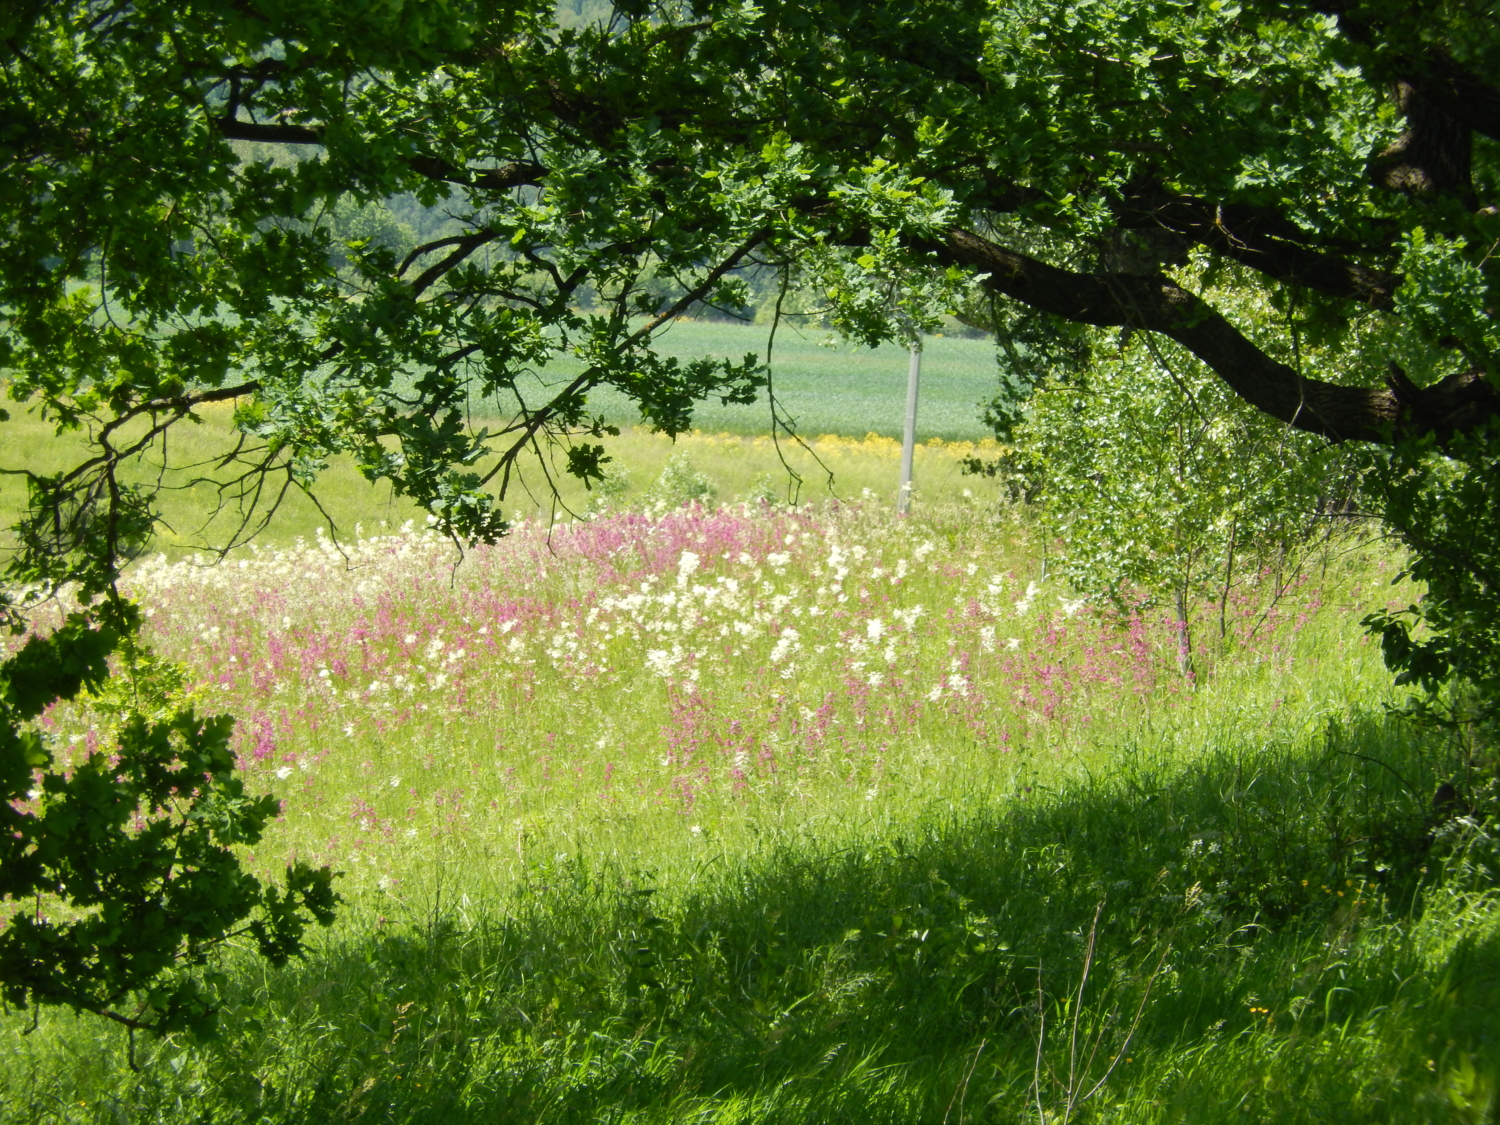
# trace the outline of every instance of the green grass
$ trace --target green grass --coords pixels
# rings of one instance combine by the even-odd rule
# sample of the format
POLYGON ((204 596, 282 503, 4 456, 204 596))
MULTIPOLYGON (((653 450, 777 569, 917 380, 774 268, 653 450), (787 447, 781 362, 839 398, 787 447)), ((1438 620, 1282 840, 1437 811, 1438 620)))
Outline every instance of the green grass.
MULTIPOLYGON (((891 519, 899 449, 889 437, 821 439, 807 451, 718 424, 674 442, 633 429, 615 440, 605 494, 564 486, 561 508, 593 517, 546 530, 554 500, 535 466, 505 504, 523 523, 507 542, 456 561, 440 539, 398 527, 418 516, 335 462, 321 484, 322 509, 293 492, 255 548, 214 569, 193 565, 194 544, 223 538, 211 484, 168 472, 162 553, 132 572, 155 645, 193 670, 202 709, 239 716, 239 750, 251 788, 281 797, 284 817, 246 863, 271 878, 294 856, 339 867, 346 906, 306 961, 272 971, 238 950, 225 954, 221 1039, 130 1042, 117 1027, 54 1012, 0 1013, 0 1122, 1064 1121, 1493 1122, 1500 1094, 1500 939, 1491 823, 1437 814, 1431 796, 1446 781, 1477 802, 1482 781, 1467 748, 1385 718, 1389 679, 1357 620, 1389 596, 1394 563, 1380 544, 1344 540, 1301 585, 1237 587, 1220 637, 1218 605, 1197 608, 1199 685, 1175 675, 1175 639, 1165 619, 1115 620, 1044 577, 1027 519, 957 467, 974 446, 934 440, 918 449, 916 517, 891 519), (763 500, 788 488, 784 456, 804 478, 798 510, 763 500), (717 513, 679 503, 697 493, 736 504, 717 513)), ((867 361, 809 349, 805 434, 894 432, 858 417, 848 379, 870 379, 867 361), (831 385, 829 421, 808 424, 831 385)), ((6 455, 35 469, 62 468, 69 450, 31 417, 5 424, 6 455)), ((210 463, 231 438, 222 413, 173 439, 177 463, 210 463)), ((678 323, 684 354, 754 348, 742 330, 678 323)), ((111 721, 76 707, 47 720, 62 754, 111 721)), ((898 420, 905 356, 892 354, 891 381, 898 420)), ((0 476, 0 508, 15 509, 15 479, 0 476)))
MULTIPOLYGON (((1235 591, 1224 638, 1204 607, 1197 690, 1176 678, 1167 621, 1115 622, 1040 578, 1024 521, 971 501, 894 522, 883 505, 834 512, 688 509, 649 520, 627 511, 552 532, 531 526, 458 568, 440 541, 411 535, 365 543, 345 559, 320 539, 211 570, 164 562, 136 575, 157 645, 197 670, 206 708, 237 713, 249 782, 283 797, 284 820, 248 862, 272 874, 293 854, 341 867, 344 914, 306 961, 275 972, 230 953, 221 1040, 207 1044, 137 1041, 135 1072, 118 1029, 52 1012, 0 1022, 0 1121, 706 1121, 1482 1122, 1494 1119, 1500 972, 1493 837, 1479 821, 1437 818, 1430 797, 1443 779, 1473 793, 1465 751, 1384 718, 1388 679, 1357 618, 1388 591, 1392 564, 1376 544, 1348 551, 1280 600, 1264 585, 1235 591)), ((61 746, 100 719, 75 711, 54 719, 61 746)))

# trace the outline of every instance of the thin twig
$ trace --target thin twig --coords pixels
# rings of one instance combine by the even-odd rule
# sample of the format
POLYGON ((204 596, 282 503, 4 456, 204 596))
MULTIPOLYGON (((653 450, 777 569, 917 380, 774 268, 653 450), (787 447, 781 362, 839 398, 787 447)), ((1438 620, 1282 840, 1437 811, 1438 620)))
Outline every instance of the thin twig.
POLYGON ((976 1067, 980 1054, 987 1043, 987 1039, 982 1038, 976 1050, 960 1086, 956 1088, 953 1097, 951 1097, 943 1119, 943 1125, 947 1125, 955 1099, 957 1100, 960 1108, 960 1121, 958 1125, 962 1125, 963 1115, 963 1105, 970 1079, 976 1067))
POLYGON ((1034 1063, 1034 1071, 1033 1092, 1036 1104, 1038 1125, 1046 1125, 1046 1114, 1042 1103, 1041 1084, 1041 1072, 1045 1046, 1045 1002, 1042 985, 1043 968, 1040 959, 1038 965, 1037 990, 1038 1030, 1037 1039, 1037 1046, 1034 1063))
POLYGON ((1076 1062, 1078 1029, 1081 1022, 1084 992, 1091 969, 1096 945, 1098 923, 1105 904, 1104 900, 1100 900, 1090 927, 1079 984, 1076 992, 1069 1039, 1069 1068, 1066 1100, 1063 1118, 1064 1125, 1070 1118, 1076 1106, 1075 1093, 1077 1086, 1077 1071, 1076 1062))

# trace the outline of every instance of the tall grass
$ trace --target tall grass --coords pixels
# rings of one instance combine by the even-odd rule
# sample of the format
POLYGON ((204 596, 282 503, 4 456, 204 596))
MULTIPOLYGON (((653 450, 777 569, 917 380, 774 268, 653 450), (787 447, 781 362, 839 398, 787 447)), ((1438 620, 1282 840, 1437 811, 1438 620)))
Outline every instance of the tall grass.
MULTIPOLYGON (((252 784, 283 798, 283 820, 249 862, 272 873, 294 854, 343 869, 344 917, 306 962, 275 972, 229 954, 222 1039, 202 1046, 171 1040, 130 1045, 115 1029, 57 1014, 6 1017, 0 1037, 0 1121, 1485 1121, 1493 1119, 1500 978, 1490 836, 1475 817, 1438 816, 1430 799, 1440 781, 1464 782, 1464 750, 1385 720, 1386 677, 1357 617, 1388 592, 1391 564, 1375 545, 1346 551, 1312 577, 1242 590, 1190 690, 1175 672, 1175 631, 1165 618, 1120 618, 1043 579, 1023 522, 973 502, 899 522, 882 505, 784 509, 758 501, 714 510, 690 505, 651 518, 626 509, 549 530, 537 523, 459 560, 442 540, 413 528, 338 546, 319 534, 212 568, 161 558, 132 572, 156 647, 190 666, 205 708, 239 715, 239 755, 252 784)), ((98 718, 80 707, 47 717, 60 746, 87 746, 98 718)))

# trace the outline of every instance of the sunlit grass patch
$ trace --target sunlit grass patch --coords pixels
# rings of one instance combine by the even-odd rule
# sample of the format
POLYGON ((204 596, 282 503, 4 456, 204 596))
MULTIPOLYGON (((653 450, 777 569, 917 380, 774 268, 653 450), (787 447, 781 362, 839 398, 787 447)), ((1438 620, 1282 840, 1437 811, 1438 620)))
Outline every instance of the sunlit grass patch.
MULTIPOLYGON (((607 510, 642 509, 660 499, 659 512, 675 507, 681 499, 653 487, 674 457, 704 478, 719 501, 894 503, 899 483, 899 442, 872 432, 862 439, 826 434, 803 439, 697 430, 673 438, 628 426, 618 437, 606 438, 608 484, 591 488, 566 474, 562 453, 556 452, 550 464, 524 459, 500 508, 517 521, 571 519, 607 510)), ((123 466, 122 482, 160 487, 154 506, 163 516, 150 549, 176 558, 205 552, 250 533, 261 546, 285 546, 321 527, 339 542, 395 530, 411 519, 420 523, 425 515, 407 500, 365 480, 346 458, 333 458, 317 482, 315 503, 281 473, 272 475, 251 505, 229 486, 236 473, 221 461, 238 440, 228 403, 201 407, 202 425, 182 425, 172 432, 170 467, 157 447, 123 466)), ((961 474, 965 456, 993 457, 999 448, 992 439, 948 442, 937 436, 916 446, 916 503, 940 505, 960 501, 979 510, 998 501, 1000 492, 993 482, 961 474)), ((45 475, 73 468, 82 448, 24 409, 14 409, 10 420, 0 425, 9 465, 45 475)), ((0 550, 9 542, 9 524, 20 512, 27 496, 23 476, 0 473, 0 511, 11 513, 0 530, 0 550)))

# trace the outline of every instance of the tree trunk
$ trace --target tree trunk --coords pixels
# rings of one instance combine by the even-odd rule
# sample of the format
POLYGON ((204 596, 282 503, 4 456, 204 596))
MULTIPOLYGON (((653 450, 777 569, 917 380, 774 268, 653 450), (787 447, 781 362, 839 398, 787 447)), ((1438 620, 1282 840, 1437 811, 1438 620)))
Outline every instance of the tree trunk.
POLYGON ((1190 687, 1196 685, 1196 675, 1194 667, 1191 635, 1187 604, 1187 593, 1186 584, 1178 586, 1175 592, 1175 622, 1177 634, 1177 660, 1179 671, 1190 687))

